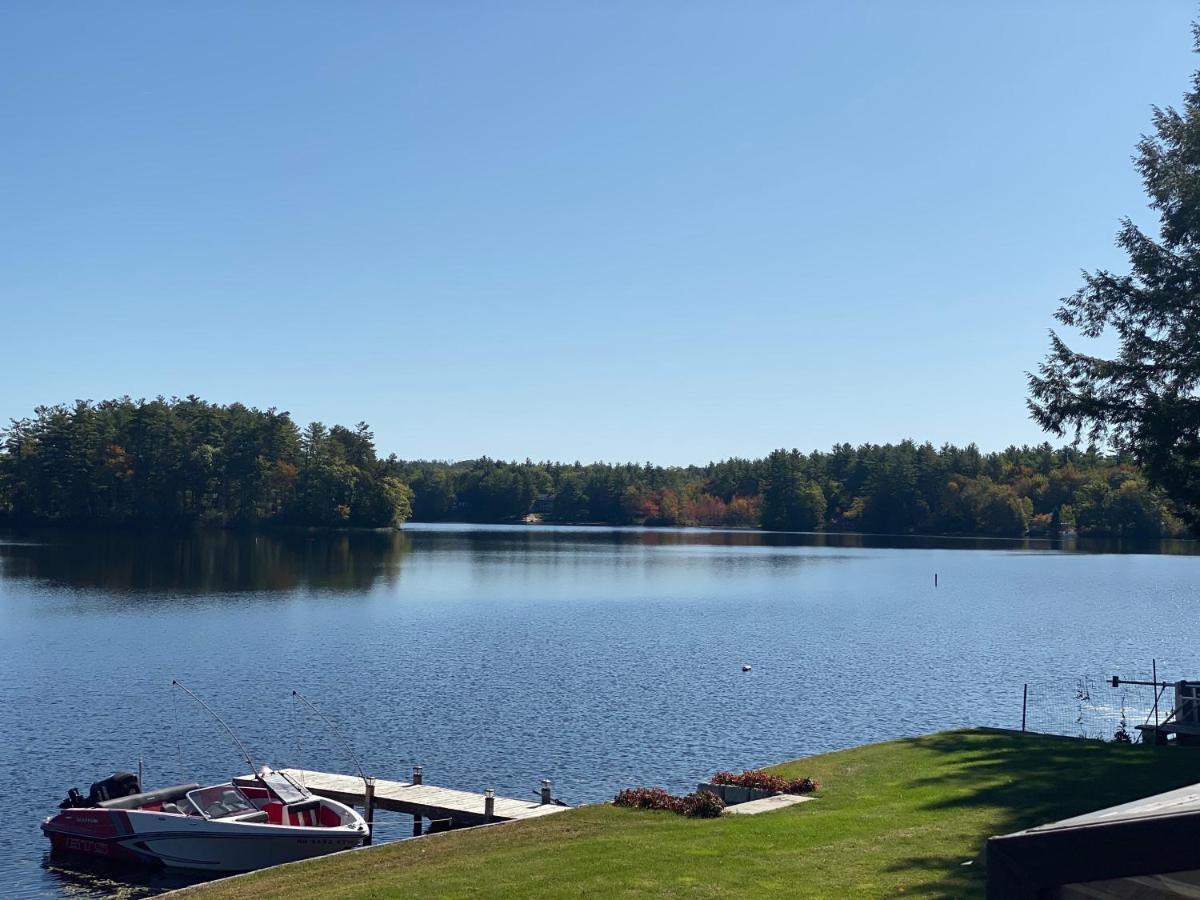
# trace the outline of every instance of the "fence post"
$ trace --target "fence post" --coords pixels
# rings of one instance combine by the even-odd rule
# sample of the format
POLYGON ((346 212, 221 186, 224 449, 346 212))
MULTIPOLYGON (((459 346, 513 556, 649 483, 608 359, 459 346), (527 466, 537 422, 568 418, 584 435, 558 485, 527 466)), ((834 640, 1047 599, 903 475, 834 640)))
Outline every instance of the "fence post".
POLYGON ((1028 684, 1026 682, 1023 687, 1022 719, 1021 730, 1023 734, 1026 730, 1028 684))
MULTIPOLYGON (((1158 705, 1159 693, 1157 678, 1156 659, 1152 659, 1152 679, 1154 683, 1154 707, 1155 727, 1158 728, 1159 724, 1159 709, 1158 705)), ((1155 736, 1156 744, 1158 740, 1158 733, 1156 730, 1155 736)))

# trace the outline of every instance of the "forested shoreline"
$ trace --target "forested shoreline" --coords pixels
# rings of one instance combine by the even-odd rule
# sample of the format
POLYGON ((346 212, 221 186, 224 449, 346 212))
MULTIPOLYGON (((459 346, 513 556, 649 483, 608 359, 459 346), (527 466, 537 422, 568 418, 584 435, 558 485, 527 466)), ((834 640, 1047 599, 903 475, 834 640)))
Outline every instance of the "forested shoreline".
POLYGON ((646 464, 507 462, 485 458, 458 462, 414 461, 378 456, 369 426, 297 425, 286 412, 213 404, 191 397, 148 400, 123 399, 38 408, 32 417, 13 421, 0 439, 0 521, 8 524, 152 527, 395 527, 408 520, 494 522, 535 521, 627 525, 739 527, 777 530, 1010 536, 1058 534, 1153 538, 1186 533, 1175 508, 1130 460, 1087 449, 1042 445, 985 453, 975 448, 913 443, 837 445, 828 451, 777 450, 762 459, 729 459, 704 465, 669 467, 646 464))
POLYGON ((363 422, 353 429, 313 423, 301 430, 286 412, 211 404, 190 396, 184 399, 118 400, 38 408, 32 417, 10 422, 0 446, 0 515, 18 524, 119 525, 154 527, 284 525, 378 527, 397 526, 410 517, 411 493, 406 485, 376 457, 373 436, 363 422))

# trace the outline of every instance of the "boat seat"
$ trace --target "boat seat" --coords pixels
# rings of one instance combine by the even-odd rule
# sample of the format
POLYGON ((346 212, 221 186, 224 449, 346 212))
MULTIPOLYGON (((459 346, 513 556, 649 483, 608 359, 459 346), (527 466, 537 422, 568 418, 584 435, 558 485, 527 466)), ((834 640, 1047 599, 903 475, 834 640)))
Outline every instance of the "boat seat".
POLYGON ((292 804, 286 808, 291 824, 298 825, 314 826, 320 824, 320 803, 316 801, 307 801, 302 803, 292 804))
POLYGON ((175 803, 167 802, 162 805, 161 811, 170 814, 182 814, 179 808, 175 803))
POLYGON ((316 799, 286 806, 278 801, 272 801, 264 807, 263 813, 272 824, 312 826, 329 826, 339 824, 340 819, 335 812, 326 808, 316 799))

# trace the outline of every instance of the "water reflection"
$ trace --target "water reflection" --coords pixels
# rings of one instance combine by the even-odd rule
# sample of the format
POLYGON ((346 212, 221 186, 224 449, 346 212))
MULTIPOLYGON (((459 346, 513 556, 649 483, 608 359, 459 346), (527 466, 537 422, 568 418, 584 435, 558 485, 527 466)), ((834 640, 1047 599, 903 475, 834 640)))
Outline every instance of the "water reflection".
POLYGON ((1021 551, 1056 551, 1094 554, 1137 553, 1192 555, 1200 553, 1200 543, 1191 539, 1141 540, 1069 536, 1061 537, 988 538, 933 535, 889 535, 833 532, 794 533, 694 528, 666 529, 633 527, 476 525, 410 523, 404 530, 420 537, 423 549, 450 548, 461 549, 465 543, 490 551, 502 548, 513 550, 561 549, 564 544, 601 547, 643 546, 648 547, 697 546, 857 549, 943 549, 1021 551))
POLYGON ((10 579, 28 579, 53 586, 121 593, 182 594, 288 592, 300 588, 339 592, 364 592, 379 583, 392 584, 399 576, 401 562, 409 548, 410 538, 401 532, 253 533, 207 531, 176 535, 117 532, 76 533, 40 531, 0 536, 0 576, 10 579))
POLYGON ((120 865, 109 863, 97 858, 77 855, 62 855, 46 851, 41 867, 52 885, 56 886, 59 896, 88 898, 103 897, 107 900, 133 900, 156 895, 214 879, 221 875, 204 873, 191 873, 180 870, 155 869, 128 864, 120 865))
POLYGON ((563 553, 606 553, 615 548, 731 548, 932 549, 1197 554, 1197 542, 1181 540, 1138 542, 1109 539, 998 539, 820 533, 770 533, 742 530, 666 529, 524 526, 451 526, 415 524, 402 531, 306 532, 251 533, 224 531, 200 531, 183 534, 48 531, 0 532, 0 577, 41 582, 51 586, 124 594, 187 595, 288 592, 299 589, 359 593, 398 581, 402 561, 417 541, 422 552, 467 552, 476 558, 547 553, 564 562, 563 553))

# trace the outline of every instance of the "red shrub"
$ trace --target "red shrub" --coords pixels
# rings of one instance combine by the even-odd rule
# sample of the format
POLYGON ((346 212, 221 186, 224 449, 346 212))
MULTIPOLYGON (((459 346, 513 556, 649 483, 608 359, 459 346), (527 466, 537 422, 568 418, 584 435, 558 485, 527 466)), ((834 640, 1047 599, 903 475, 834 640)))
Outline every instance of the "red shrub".
POLYGON ((719 816, 726 804, 717 796, 701 792, 690 794, 684 797, 675 796, 660 788, 634 788, 620 791, 613 800, 615 806, 655 810, 666 810, 691 817, 710 818, 719 816))
POLYGON ((633 788, 620 791, 613 800, 614 805, 642 809, 680 811, 681 798, 676 797, 661 788, 633 788))
POLYGON ((819 784, 811 778, 806 777, 787 781, 784 792, 791 794, 801 794, 813 792, 819 789, 819 784))
POLYGON ((715 818, 721 815, 726 805, 721 798, 713 794, 705 792, 695 792, 681 798, 681 811, 685 816, 703 818, 715 818))
POLYGON ((713 783, 718 784, 730 785, 763 790, 782 792, 787 783, 785 779, 765 772, 761 770, 746 770, 739 774, 728 772, 718 772, 712 779, 713 783))
POLYGON ((712 783, 786 793, 800 794, 814 791, 819 787, 811 778, 787 779, 759 770, 746 770, 741 773, 719 772, 712 777, 712 783))

